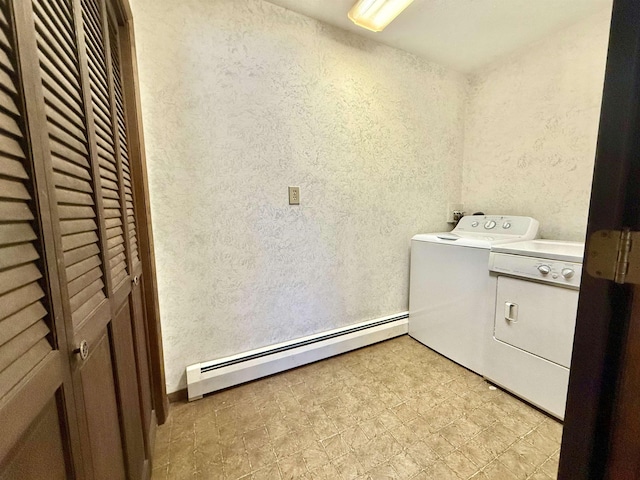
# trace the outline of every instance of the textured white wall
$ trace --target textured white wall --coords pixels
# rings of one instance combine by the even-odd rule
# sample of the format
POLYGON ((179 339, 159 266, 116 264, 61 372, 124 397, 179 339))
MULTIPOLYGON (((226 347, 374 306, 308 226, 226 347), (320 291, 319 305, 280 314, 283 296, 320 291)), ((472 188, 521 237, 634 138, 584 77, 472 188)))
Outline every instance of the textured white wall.
POLYGON ((416 57, 318 22, 260 0, 137 0, 133 3, 154 228, 168 392, 184 387, 184 366, 405 310, 408 306, 409 239, 417 232, 445 230, 446 201, 460 198, 466 78, 416 57), (301 206, 287 205, 287 185, 301 186, 301 206))
POLYGON ((468 212, 481 210, 487 213, 507 213, 533 216, 541 222, 541 234, 547 238, 583 240, 585 234, 597 135, 609 30, 610 10, 605 10, 523 51, 518 52, 471 77, 466 114, 462 199, 468 212))

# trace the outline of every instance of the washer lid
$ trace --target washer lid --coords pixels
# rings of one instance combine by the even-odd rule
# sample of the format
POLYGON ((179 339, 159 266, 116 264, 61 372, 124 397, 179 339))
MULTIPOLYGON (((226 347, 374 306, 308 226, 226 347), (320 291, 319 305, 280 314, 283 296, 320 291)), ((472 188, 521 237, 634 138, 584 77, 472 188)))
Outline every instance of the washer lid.
POLYGON ((502 244, 521 240, 521 238, 506 237, 498 235, 494 236, 484 234, 445 232, 439 232, 441 233, 421 234, 415 235, 412 240, 417 241, 451 245, 463 247, 467 247, 487 249, 491 249, 493 245, 502 244))
POLYGON ((493 252, 525 256, 538 258, 578 263, 582 263, 584 252, 584 243, 567 241, 542 239, 536 239, 511 243, 507 245, 497 245, 491 248, 493 252))

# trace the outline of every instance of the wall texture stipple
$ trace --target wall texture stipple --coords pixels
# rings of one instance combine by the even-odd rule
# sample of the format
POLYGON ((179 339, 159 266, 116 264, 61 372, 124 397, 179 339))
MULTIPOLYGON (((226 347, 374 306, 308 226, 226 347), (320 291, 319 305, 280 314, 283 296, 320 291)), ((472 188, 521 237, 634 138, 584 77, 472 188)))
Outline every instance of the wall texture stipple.
POLYGON ((465 134, 462 199, 468 211, 480 210, 495 213, 507 212, 535 217, 540 221, 542 237, 582 241, 585 235, 602 94, 611 10, 604 10, 587 19, 508 57, 471 76, 465 119, 465 134))
POLYGON ((133 0, 134 10, 165 355, 168 392, 185 387, 184 368, 188 365, 406 310, 408 305, 409 239, 417 232, 445 230, 446 204, 460 198, 466 80, 463 76, 403 52, 370 41, 259 0, 133 0), (288 185, 301 186, 301 206, 288 206, 288 185))

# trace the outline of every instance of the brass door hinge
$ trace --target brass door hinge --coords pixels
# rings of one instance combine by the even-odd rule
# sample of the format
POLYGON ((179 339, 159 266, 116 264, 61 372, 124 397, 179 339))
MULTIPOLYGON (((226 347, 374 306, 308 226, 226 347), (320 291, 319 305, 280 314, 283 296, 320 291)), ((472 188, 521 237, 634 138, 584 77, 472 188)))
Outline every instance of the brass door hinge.
POLYGON ((626 228, 622 231, 610 230, 599 230, 592 234, 587 247, 586 265, 587 273, 596 278, 612 280, 620 284, 640 284, 640 232, 633 232, 626 228))

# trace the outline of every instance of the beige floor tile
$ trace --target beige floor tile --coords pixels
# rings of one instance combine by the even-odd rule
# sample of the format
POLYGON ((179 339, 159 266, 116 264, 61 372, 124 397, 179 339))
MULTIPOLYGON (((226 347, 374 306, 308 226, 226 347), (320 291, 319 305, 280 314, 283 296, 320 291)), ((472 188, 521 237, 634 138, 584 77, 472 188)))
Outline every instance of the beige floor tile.
POLYGON ((459 451, 473 462, 479 467, 486 465, 495 459, 496 455, 490 452, 483 447, 483 445, 474 439, 468 442, 460 447, 459 451))
POLYGON ((553 442, 561 443, 562 431, 562 425, 558 422, 552 419, 546 418, 536 429, 542 436, 553 442))
POLYGON ((385 409, 379 416, 378 418, 380 422, 386 430, 390 430, 394 428, 402 425, 402 422, 398 416, 390 409, 385 409))
POLYGON ((193 451, 189 451, 169 463, 168 468, 168 474, 167 478, 172 480, 187 479, 193 478, 195 476, 196 468, 195 456, 193 451))
POLYGON ((544 463, 548 459, 548 455, 542 452, 525 440, 521 439, 515 443, 509 448, 517 452, 521 457, 522 461, 537 468, 544 463))
POLYGON ((311 471, 323 466, 329 462, 329 458, 322 445, 321 442, 317 442, 305 448, 301 452, 306 464, 307 469, 311 471))
POLYGON ((518 479, 526 479, 536 470, 536 466, 526 462, 523 456, 518 453, 512 448, 510 448, 498 457, 498 461, 508 468, 518 479))
POLYGON ((307 470, 304 458, 300 452, 292 455, 278 460, 278 464, 282 478, 285 480, 290 480, 299 478, 306 474, 307 470))
POLYGON ((309 478, 316 480, 335 480, 339 478, 339 474, 335 466, 330 463, 326 463, 326 464, 313 470, 309 474, 309 478))
POLYGON ((272 442, 274 452, 277 458, 283 458, 291 455, 302 449, 294 436, 289 434, 286 434, 279 437, 275 438, 272 442))
POLYGON ((542 471, 537 471, 531 476, 530 476, 528 480, 555 480, 557 476, 550 476, 545 473, 542 471))
POLYGON ((245 452, 244 454, 234 455, 224 459, 223 463, 223 467, 226 479, 237 479, 243 477, 251 472, 251 468, 248 456, 245 452))
POLYGON ((330 460, 332 461, 348 453, 349 453, 349 448, 342 438, 340 434, 337 434, 322 441, 322 444, 330 460))
POLYGON ((540 469, 542 471, 551 477, 556 478, 558 473, 559 461, 559 455, 556 454, 543 463, 540 469))
POLYGON ((267 431, 265 426, 261 426, 257 428, 244 433, 243 437, 245 445, 248 450, 260 447, 268 443, 270 439, 267 431))
POLYGON ((398 477, 396 472, 390 464, 382 464, 372 469, 367 473, 366 478, 373 480, 382 480, 397 479, 398 477))
POLYGON ((378 417, 361 422, 360 427, 369 440, 370 440, 386 432, 387 430, 378 417))
POLYGON ((267 443, 258 447, 247 449, 247 453, 250 465, 252 471, 255 471, 267 466, 275 463, 277 459, 276 455, 271 444, 267 443))
POLYGON ((222 463, 213 463, 197 469, 196 473, 196 477, 200 480, 223 480, 225 477, 224 472, 224 468, 222 463))
POLYGON ((423 438, 423 441, 434 451, 440 456, 445 456, 452 452, 455 448, 452 444, 447 441, 443 436, 438 433, 435 433, 430 435, 423 438))
POLYGON ((415 461, 419 463, 422 467, 426 467, 434 463, 439 457, 437 453, 423 441, 420 441, 407 448, 407 451, 415 461))
POLYGON ((424 478, 443 480, 460 480, 460 478, 443 460, 438 460, 432 464, 427 467, 424 471, 427 476, 424 478))
POLYGON ((420 441, 420 437, 415 433, 413 429, 404 425, 400 425, 392 429, 389 432, 402 447, 403 448, 407 448, 412 445, 420 441))
POLYGON ((168 464, 162 466, 154 468, 151 475, 151 480, 166 480, 168 475, 168 464))
POLYGON ((361 464, 353 453, 348 453, 348 454, 333 460, 332 461, 333 465, 335 466, 340 478, 344 480, 353 480, 364 475, 365 471, 364 467, 361 464))
POLYGON ((405 335, 395 339, 210 395, 196 402, 172 404, 171 414, 166 424, 158 428, 154 458, 153 480, 177 478, 217 479, 243 478, 266 479, 293 478, 300 479, 323 478, 350 479, 373 478, 473 478, 477 480, 526 478, 545 480, 556 477, 562 427, 560 423, 502 390, 494 389, 480 377, 441 356, 405 335))
POLYGON ((459 451, 455 451, 444 457, 444 462, 457 474, 462 478, 467 478, 476 473, 479 469, 479 467, 459 451))
POLYGON ((369 440, 365 434, 359 426, 354 426, 344 431, 340 434, 343 440, 351 449, 356 450, 366 444, 369 440))
POLYGON ((549 439, 543 436, 537 431, 533 431, 522 438, 526 441, 535 447, 540 451, 545 454, 550 455, 554 454, 559 448, 559 443, 549 439))
POLYGON ((410 454, 404 451, 389 460, 389 464, 393 467, 397 474, 397 478, 402 479, 408 479, 416 475, 421 471, 422 467, 410 454))
POLYGON ((496 460, 483 469, 486 476, 492 480, 517 480, 518 477, 513 474, 506 466, 497 460, 496 460))
POLYGON ((160 442, 156 441, 153 460, 154 468, 165 467, 168 465, 170 458, 169 454, 170 450, 170 443, 164 441, 160 442))
POLYGON ((264 467, 258 470, 253 472, 252 476, 252 480, 278 480, 282 478, 280 472, 277 462, 264 467))
POLYGON ((390 408, 396 414, 401 421, 406 424, 412 420, 416 419, 418 416, 418 412, 409 405, 407 401, 400 404, 390 408))

